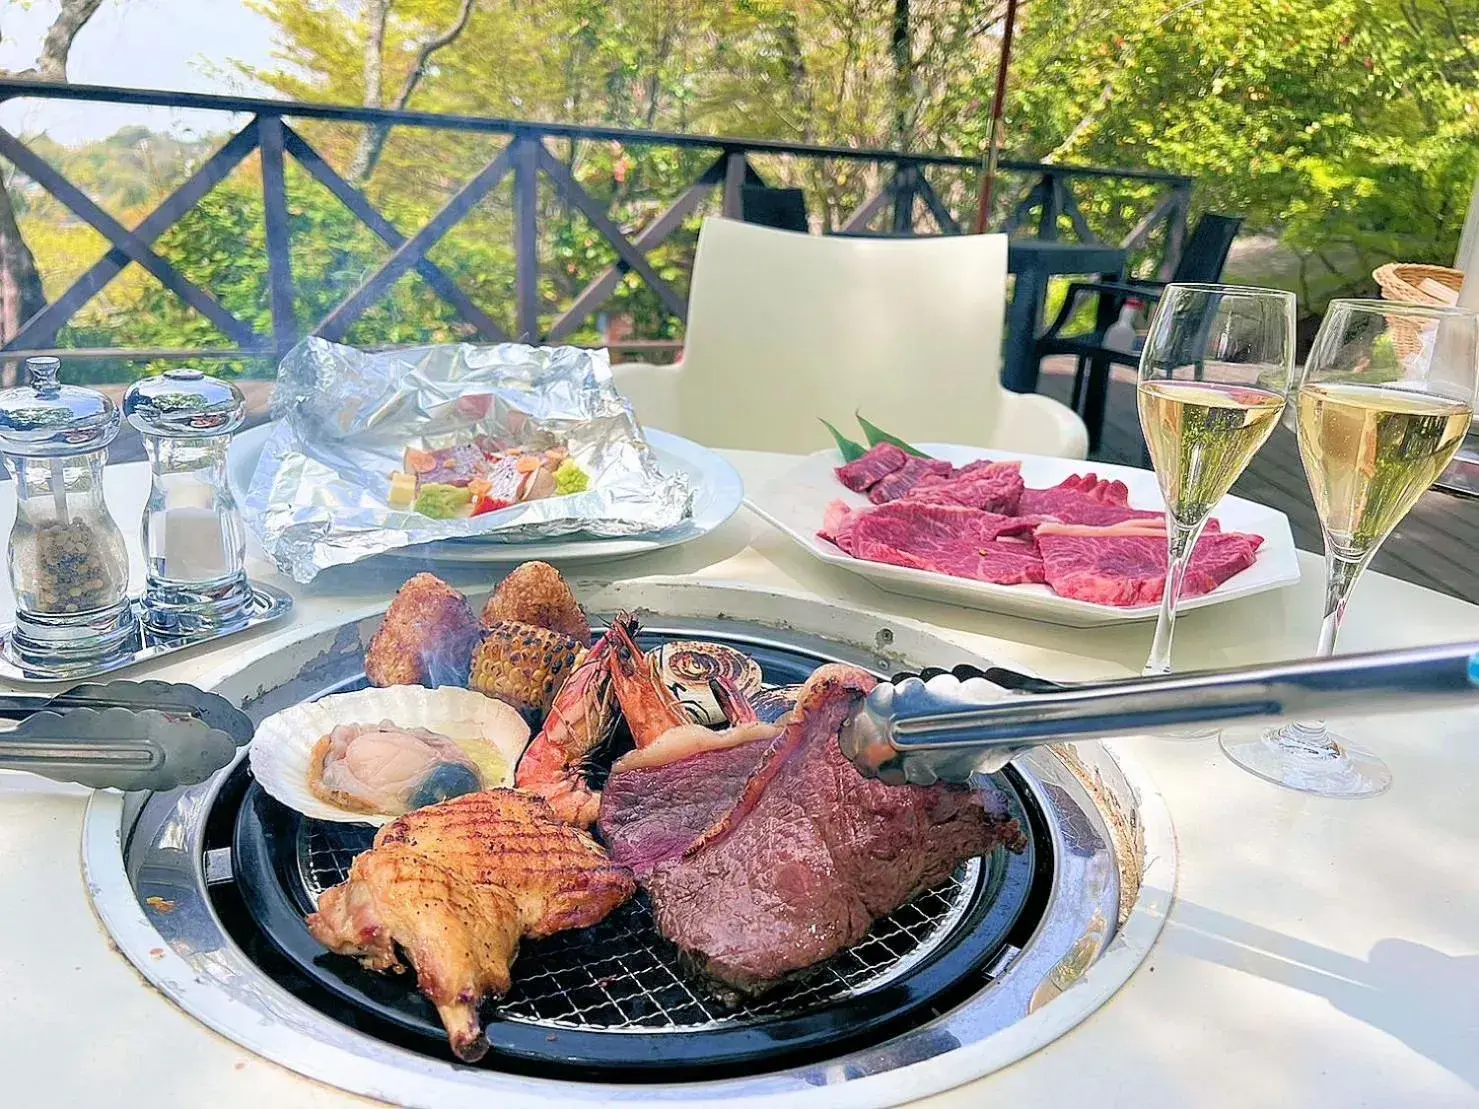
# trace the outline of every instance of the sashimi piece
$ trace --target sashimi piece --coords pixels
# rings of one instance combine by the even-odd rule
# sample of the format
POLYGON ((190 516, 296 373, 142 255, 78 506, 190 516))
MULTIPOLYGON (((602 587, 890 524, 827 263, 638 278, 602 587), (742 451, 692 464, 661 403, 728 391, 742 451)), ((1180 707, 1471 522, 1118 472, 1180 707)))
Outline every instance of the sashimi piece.
POLYGON ((841 483, 854 492, 865 492, 884 477, 903 467, 911 457, 897 445, 890 443, 880 443, 855 460, 836 468, 835 473, 841 483))
POLYGON ((955 470, 952 464, 944 460, 930 459, 911 456, 902 467, 888 474, 870 489, 868 494, 869 500, 876 504, 882 504, 902 497, 928 475, 950 475, 955 470))
MULTIPOLYGON (((1058 596, 1124 608, 1159 603, 1162 597, 1167 566, 1167 545, 1163 534, 1085 534, 1085 529, 1076 529, 1072 534, 1055 533, 1046 527, 1038 529, 1036 540, 1047 584, 1058 596)), ((1182 597, 1206 594, 1254 563, 1264 538, 1252 534, 1212 532, 1203 535, 1196 545, 1183 582, 1182 597)))

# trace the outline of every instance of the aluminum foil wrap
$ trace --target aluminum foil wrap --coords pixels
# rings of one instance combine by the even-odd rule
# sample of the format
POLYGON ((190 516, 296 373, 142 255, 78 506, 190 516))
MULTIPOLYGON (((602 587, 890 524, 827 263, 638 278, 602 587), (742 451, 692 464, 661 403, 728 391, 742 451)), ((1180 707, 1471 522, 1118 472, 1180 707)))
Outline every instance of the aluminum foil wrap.
POLYGON ((243 508, 244 517, 280 570, 304 584, 321 570, 400 547, 440 540, 475 537, 492 542, 515 542, 580 533, 602 537, 650 534, 680 525, 690 513, 691 492, 685 474, 663 472, 627 401, 614 389, 607 352, 567 347, 445 345, 372 353, 310 337, 281 361, 272 410, 279 423, 264 447, 243 508), (405 448, 434 449, 469 443, 478 433, 536 450, 564 446, 591 478, 588 492, 530 501, 472 518, 441 520, 387 506, 390 474, 401 468, 405 448))

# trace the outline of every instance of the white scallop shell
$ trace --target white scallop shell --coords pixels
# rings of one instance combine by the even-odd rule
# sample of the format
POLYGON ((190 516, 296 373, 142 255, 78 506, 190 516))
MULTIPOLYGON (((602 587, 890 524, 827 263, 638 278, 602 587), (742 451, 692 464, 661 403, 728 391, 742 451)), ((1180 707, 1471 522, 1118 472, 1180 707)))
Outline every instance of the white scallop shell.
POLYGON ((443 735, 462 746, 491 743, 508 768, 507 781, 487 783, 489 788, 512 785, 514 767, 528 742, 531 731, 515 708, 469 689, 453 687, 390 686, 333 695, 287 708, 265 719, 256 730, 248 755, 255 780, 275 799, 314 819, 384 825, 393 816, 350 812, 315 797, 309 786, 309 756, 316 743, 336 726, 347 724, 376 724, 387 719, 402 728, 425 728, 443 735))

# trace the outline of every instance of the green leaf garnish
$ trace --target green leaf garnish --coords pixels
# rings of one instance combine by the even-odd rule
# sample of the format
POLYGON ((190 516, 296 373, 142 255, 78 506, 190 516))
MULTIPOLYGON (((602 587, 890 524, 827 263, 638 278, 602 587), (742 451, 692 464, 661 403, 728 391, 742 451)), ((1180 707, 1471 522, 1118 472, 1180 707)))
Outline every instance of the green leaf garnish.
POLYGON ((845 463, 853 461, 863 456, 866 452, 867 448, 845 437, 827 420, 819 418, 831 434, 845 463))
POLYGON ((904 440, 880 429, 862 417, 860 413, 855 410, 855 417, 864 431, 870 446, 876 446, 881 443, 889 443, 899 447, 908 453, 921 458, 931 457, 904 440))

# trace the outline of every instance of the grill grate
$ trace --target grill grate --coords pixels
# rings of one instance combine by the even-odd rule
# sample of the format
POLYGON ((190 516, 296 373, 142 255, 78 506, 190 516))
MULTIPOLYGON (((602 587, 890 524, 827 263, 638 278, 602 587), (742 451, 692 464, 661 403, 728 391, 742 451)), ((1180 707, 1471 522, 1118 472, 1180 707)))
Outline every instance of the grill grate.
MULTIPOLYGON (((658 934, 645 897, 640 894, 596 926, 522 944, 514 970, 514 988, 497 1004, 500 1018, 548 1027, 611 1032, 689 1032, 711 1030, 795 1015, 838 1000, 875 990, 909 971, 951 936, 985 877, 981 860, 970 860, 943 883, 923 893, 878 922, 860 943, 760 999, 732 1007, 681 966, 677 949, 658 934)), ((370 846, 374 831, 363 826, 305 820, 300 823, 297 858, 300 881, 312 898, 346 878, 353 858, 370 846)))

